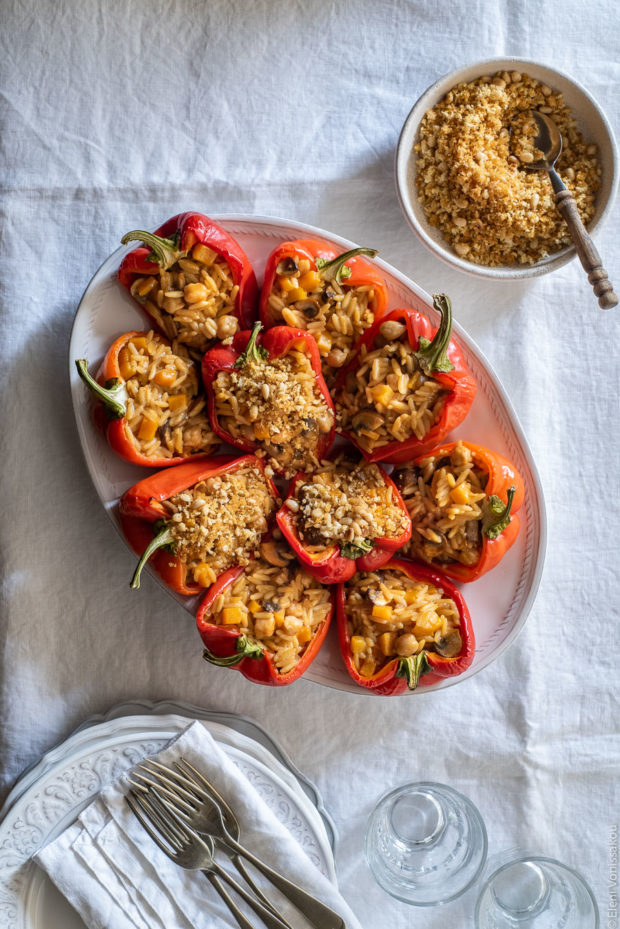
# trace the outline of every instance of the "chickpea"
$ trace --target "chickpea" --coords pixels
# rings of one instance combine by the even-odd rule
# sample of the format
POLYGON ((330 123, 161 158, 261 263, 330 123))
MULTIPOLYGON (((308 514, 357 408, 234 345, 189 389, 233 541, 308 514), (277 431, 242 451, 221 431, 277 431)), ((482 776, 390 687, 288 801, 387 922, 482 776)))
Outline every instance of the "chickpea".
POLYGON ((235 316, 225 315, 218 318, 217 323, 217 336, 219 339, 223 339, 231 337, 238 331, 239 325, 237 318, 235 316))
POLYGON ((345 352, 337 348, 333 348, 328 354, 326 358, 326 363, 332 367, 341 367, 345 362, 347 356, 345 352))
POLYGON ((326 410, 317 417, 317 423, 320 433, 324 434, 328 433, 331 429, 333 425, 333 415, 331 410, 326 410))
POLYGON ((200 302, 207 299, 208 291, 205 285, 201 283, 189 283, 184 288, 184 296, 186 303, 191 304, 200 302))
POLYGON ((272 636, 275 631, 275 618, 272 613, 268 618, 256 619, 254 625, 254 632, 257 638, 266 638, 272 636))
POLYGON ((402 657, 409 657, 416 652, 418 643, 414 635, 407 633, 409 634, 404 634, 398 637, 395 644, 395 650, 398 655, 402 657))
POLYGON ((405 325, 395 320, 390 320, 383 323, 380 327, 380 333, 386 340, 391 341, 400 338, 404 333, 406 329, 405 325))

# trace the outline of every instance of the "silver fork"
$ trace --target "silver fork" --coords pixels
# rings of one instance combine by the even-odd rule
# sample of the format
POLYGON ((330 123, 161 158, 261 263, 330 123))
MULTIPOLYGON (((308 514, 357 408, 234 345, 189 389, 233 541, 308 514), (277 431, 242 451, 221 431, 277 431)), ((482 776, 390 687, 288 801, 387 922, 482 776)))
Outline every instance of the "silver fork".
POLYGON ((205 777, 190 763, 181 757, 172 768, 157 762, 141 763, 137 766, 147 773, 139 773, 140 780, 156 787, 164 803, 192 828, 203 836, 209 836, 215 839, 216 845, 230 855, 241 855, 266 877, 279 890, 284 894, 317 929, 347 929, 342 917, 321 901, 273 869, 243 846, 229 831, 221 807, 222 799, 205 777))
POLYGON ((223 886, 223 881, 234 890, 262 920, 267 929, 286 929, 285 924, 224 870, 215 860, 213 839, 197 835, 167 806, 155 788, 151 788, 147 793, 132 791, 125 797, 134 814, 157 845, 174 863, 187 870, 198 870, 205 874, 217 892, 227 905, 241 929, 256 929, 255 925, 246 917, 223 886))
MULTIPOLYGON (((289 929, 293 929, 255 882, 238 854, 231 854, 230 859, 249 887, 263 904, 275 914, 289 929)), ((239 841, 240 829, 238 821, 232 809, 215 789, 203 779, 208 786, 213 800, 219 807, 227 829, 234 839, 239 841)), ((156 774, 158 770, 176 775, 171 769, 152 759, 148 759, 140 763, 137 767, 156 774)), ((162 786, 151 778, 134 771, 134 776, 145 783, 137 783, 129 777, 129 781, 133 787, 142 790, 148 789, 143 785, 156 786, 162 786)), ((211 831, 204 820, 205 831, 206 835, 211 831)), ((194 827, 195 831, 200 832, 200 828, 194 827)), ((197 793, 195 797, 196 801, 200 799, 197 793)), ((189 782, 184 778, 185 784, 189 782)), ((217 825, 214 820, 213 826, 217 825)))

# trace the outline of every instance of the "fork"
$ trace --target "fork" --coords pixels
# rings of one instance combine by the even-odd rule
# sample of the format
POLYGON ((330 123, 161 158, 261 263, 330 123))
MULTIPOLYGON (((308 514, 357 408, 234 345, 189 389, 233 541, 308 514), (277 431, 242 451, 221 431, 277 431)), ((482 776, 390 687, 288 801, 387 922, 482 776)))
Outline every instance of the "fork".
POLYGON ((243 846, 231 833, 225 820, 221 805, 224 801, 208 781, 193 765, 182 758, 175 762, 173 768, 151 761, 148 766, 144 761, 136 767, 142 770, 137 775, 135 768, 133 773, 148 785, 157 789, 160 797, 168 809, 175 812, 183 821, 202 836, 214 838, 217 845, 229 855, 241 855, 258 870, 313 923, 316 929, 347 929, 342 917, 321 901, 273 869, 243 846))
POLYGON ((176 864, 186 870, 200 870, 209 880, 234 916, 241 929, 256 929, 255 925, 244 915, 221 883, 227 883, 262 920, 267 929, 286 929, 286 924, 251 894, 218 864, 214 856, 214 842, 212 838, 201 836, 191 830, 165 803, 154 787, 145 793, 132 790, 126 796, 127 803, 136 817, 161 850, 176 864))

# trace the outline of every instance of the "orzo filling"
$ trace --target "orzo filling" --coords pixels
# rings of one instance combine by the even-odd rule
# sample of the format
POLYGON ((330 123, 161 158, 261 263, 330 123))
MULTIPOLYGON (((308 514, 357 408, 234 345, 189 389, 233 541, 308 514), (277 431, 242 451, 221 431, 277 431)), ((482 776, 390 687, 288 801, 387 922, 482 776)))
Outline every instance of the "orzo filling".
POLYGON ((364 331, 373 323, 374 317, 372 306, 375 296, 373 286, 348 286, 345 280, 324 280, 318 271, 312 270, 310 260, 290 258, 283 260, 278 266, 273 289, 268 301, 271 313, 276 322, 309 331, 316 339, 323 365, 323 374, 328 385, 333 384, 339 369, 348 361, 352 353, 352 347, 364 331))
POLYGON ((176 343, 169 347, 152 331, 145 335, 135 336, 119 352, 119 366, 127 394, 127 409, 125 419, 126 434, 139 453, 149 458, 169 458, 209 452, 220 442, 211 430, 196 368, 183 346, 176 343))
POLYGON ((408 526, 408 521, 399 503, 394 500, 393 487, 386 483, 382 470, 375 464, 353 462, 341 459, 325 464, 306 481, 297 485, 295 495, 286 501, 286 506, 295 514, 297 531, 306 549, 320 551, 329 546, 339 545, 342 553, 348 557, 356 558, 371 550, 375 539, 394 538, 403 534, 408 526))
POLYGON ((239 288, 233 281, 229 265, 216 252, 204 245, 197 243, 186 257, 181 257, 165 271, 154 265, 154 275, 136 277, 130 289, 132 295, 147 311, 171 340, 177 340, 202 354, 215 339, 222 340, 233 336, 239 328, 238 320, 234 313, 236 296, 239 288))
POLYGON ((477 466, 470 450, 459 441, 449 456, 440 458, 430 457, 421 460, 419 467, 408 467, 396 473, 395 478, 412 519, 413 530, 412 535, 403 552, 428 562, 457 562, 469 566, 476 564, 480 557, 488 474, 477 466))
POLYGON ((220 371, 214 381, 217 417, 221 425, 231 435, 260 445, 255 454, 267 458, 270 466, 290 478, 301 469, 310 470, 318 466, 317 447, 321 436, 329 433, 333 425, 334 417, 317 387, 316 377, 307 354, 303 351, 291 350, 285 355, 272 359, 248 360, 239 369, 220 371))
POLYGON ((373 347, 370 351, 362 347, 359 367, 349 372, 344 383, 335 398, 339 427, 349 432, 354 432, 361 447, 369 452, 395 441, 403 442, 414 436, 421 441, 439 419, 449 391, 435 379, 424 374, 420 367, 413 348, 408 344, 405 324, 395 320, 388 320, 381 325, 373 347))
POLYGON ((222 572, 233 566, 248 564, 252 555, 258 553, 261 538, 267 531, 269 518, 276 507, 276 502, 269 492, 268 486, 261 470, 250 465, 229 473, 223 473, 203 481, 165 501, 164 505, 168 512, 168 524, 177 556, 188 568, 188 580, 204 587, 210 586, 222 572))
POLYGON ((269 653, 278 671, 283 675, 292 671, 303 656, 322 623, 327 619, 331 605, 330 592, 293 561, 285 567, 277 567, 261 558, 251 562, 242 576, 216 598, 211 608, 210 621, 215 624, 237 629, 269 653))
POLYGON ((352 662, 361 677, 370 677, 379 672, 384 665, 396 658, 407 658, 424 651, 436 651, 447 657, 455 657, 462 649, 458 608, 452 599, 444 597, 443 591, 428 583, 414 580, 399 570, 385 569, 377 572, 358 572, 346 585, 346 611, 352 662))

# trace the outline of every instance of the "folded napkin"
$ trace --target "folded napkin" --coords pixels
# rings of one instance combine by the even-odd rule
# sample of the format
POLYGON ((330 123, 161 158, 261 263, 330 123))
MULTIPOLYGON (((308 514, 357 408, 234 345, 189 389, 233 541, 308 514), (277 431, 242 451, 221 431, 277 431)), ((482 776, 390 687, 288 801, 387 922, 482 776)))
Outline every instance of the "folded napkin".
MULTIPOLYGON (((134 816, 124 798, 128 788, 126 781, 121 780, 106 788, 59 837, 38 852, 34 858, 77 911, 90 929, 212 929, 238 925, 205 876, 198 872, 186 871, 177 866, 159 849, 134 816)), ((219 747, 201 722, 194 722, 155 757, 165 765, 183 756, 202 772, 233 808, 239 821, 242 843, 257 856, 320 899, 343 916, 348 929, 362 929, 337 890, 310 860, 302 848, 272 812, 240 769, 219 747)), ((249 866, 257 882, 292 925, 304 929, 310 924, 272 885, 249 866)), ((233 893, 235 901, 257 927, 261 925, 259 918, 233 893)), ((222 853, 217 859, 232 876, 244 882, 222 853)))

